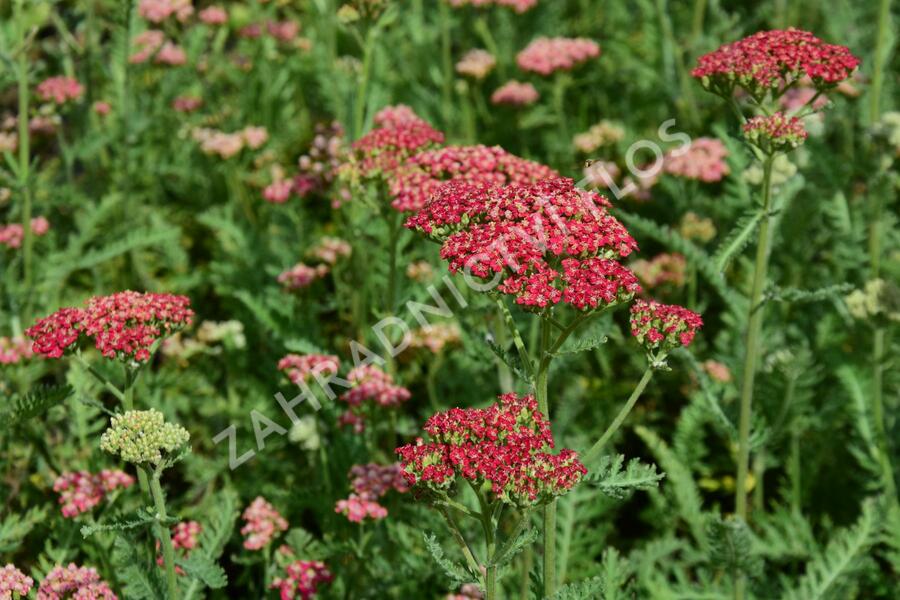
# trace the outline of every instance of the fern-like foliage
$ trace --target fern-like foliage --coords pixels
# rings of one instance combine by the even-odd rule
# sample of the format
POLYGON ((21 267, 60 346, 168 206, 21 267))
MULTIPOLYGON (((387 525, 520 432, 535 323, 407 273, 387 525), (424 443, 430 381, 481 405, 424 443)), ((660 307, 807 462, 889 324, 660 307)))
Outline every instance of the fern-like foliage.
POLYGON ((47 516, 47 509, 40 507, 36 507, 23 514, 11 513, 6 516, 0 523, 0 553, 4 554, 11 553, 20 547, 25 537, 30 533, 37 523, 42 522, 47 516))
POLYGON ((223 569, 217 564, 234 529, 234 525, 239 512, 237 495, 232 490, 226 490, 215 496, 214 503, 215 509, 210 512, 209 519, 203 523, 198 546, 191 553, 187 560, 178 561, 191 580, 186 592, 183 599, 188 600, 198 597, 204 586, 214 589, 224 587, 227 583, 227 578, 223 569))
POLYGON ((712 258, 719 272, 724 273, 733 259, 748 245, 765 213, 757 210, 747 212, 739 218, 727 236, 723 239, 712 258))
POLYGON ((51 386, 37 387, 27 394, 13 396, 5 407, 0 408, 0 417, 7 426, 13 426, 41 415, 54 406, 63 402, 72 392, 71 386, 67 385, 51 386))
POLYGON ((783 597, 787 600, 820 600, 845 598, 842 592, 854 579, 863 556, 877 540, 880 531, 877 504, 874 499, 868 499, 863 503, 861 516, 854 525, 833 535, 827 546, 821 554, 808 563, 804 574, 792 589, 788 590, 783 597))
POLYGON ((472 577, 463 566, 447 558, 435 535, 427 532, 422 535, 426 547, 434 560, 450 580, 452 585, 457 586, 470 581, 472 577))
POLYGON ((723 569, 733 577, 739 574, 755 577, 761 573, 763 566, 762 559, 755 552, 753 545, 753 538, 749 528, 744 520, 736 516, 725 518, 716 516, 709 519, 707 526, 707 538, 709 542, 709 553, 710 561, 715 568, 723 569))
POLYGON ((615 499, 624 499, 636 490, 647 490, 656 488, 661 480, 665 477, 665 473, 658 473, 655 465, 649 465, 642 463, 636 458, 631 459, 626 466, 624 455, 603 456, 597 467, 586 477, 586 481, 592 483, 604 494, 615 499))

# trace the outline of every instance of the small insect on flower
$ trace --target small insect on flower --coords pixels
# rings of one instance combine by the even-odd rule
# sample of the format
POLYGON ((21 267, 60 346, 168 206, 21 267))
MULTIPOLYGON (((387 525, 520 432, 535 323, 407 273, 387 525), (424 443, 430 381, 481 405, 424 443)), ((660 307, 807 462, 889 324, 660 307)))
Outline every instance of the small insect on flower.
POLYGON ((139 465, 149 464, 156 466, 162 464, 164 457, 169 458, 186 446, 190 438, 189 432, 180 425, 165 422, 163 413, 155 409, 147 410, 130 410, 112 417, 110 426, 101 436, 100 445, 101 449, 111 454, 119 456, 124 461, 139 465))

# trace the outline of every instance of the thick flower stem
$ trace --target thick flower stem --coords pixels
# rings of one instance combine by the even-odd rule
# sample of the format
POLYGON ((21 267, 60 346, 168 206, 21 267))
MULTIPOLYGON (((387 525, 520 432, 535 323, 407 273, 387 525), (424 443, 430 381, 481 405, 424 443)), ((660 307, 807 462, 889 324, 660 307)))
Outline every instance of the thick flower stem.
MULTIPOLYGON (((32 276, 32 263, 33 233, 31 229, 32 207, 32 199, 30 185, 30 138, 28 113, 29 109, 29 88, 28 71, 29 67, 24 20, 21 14, 22 2, 16 2, 14 20, 20 24, 18 37, 19 49, 17 74, 18 92, 18 185, 22 201, 23 263, 23 289, 30 295, 32 276)), ((27 314, 23 316, 27 321, 31 316, 27 314)))
POLYGON ((873 123, 879 118, 881 94, 884 77, 884 68, 887 57, 885 50, 887 43, 891 17, 890 6, 892 0, 881 0, 879 6, 876 45, 874 51, 874 62, 870 91, 869 124, 873 123))
MULTIPOLYGON (((124 391, 120 397, 123 409, 129 411, 134 409, 134 387, 136 376, 127 364, 124 368, 125 378, 124 391)), ((137 470, 140 489, 145 493, 150 492, 150 487, 147 476, 142 468, 137 470)))
POLYGON ((150 489, 157 515, 157 528, 161 546, 168 593, 170 599, 177 600, 178 596, 177 579, 175 568, 175 556, 170 533, 166 522, 168 518, 166 510, 164 497, 159 480, 159 473, 154 473, 150 479, 150 489))
MULTIPOLYGON (((543 535, 544 539, 543 572, 544 594, 546 598, 552 596, 556 590, 556 526, 557 508, 556 501, 552 500, 543 507, 543 535)), ((551 324, 546 318, 541 320, 540 342, 538 356, 538 367, 535 379, 535 396, 540 410, 549 421, 548 388, 548 379, 551 356, 549 352, 551 324)))
POLYGON ((613 421, 602 435, 593 445, 583 457, 583 464, 588 465, 598 458, 604 446, 619 429, 638 400, 652 377, 654 372, 653 366, 648 366, 632 393, 628 400, 613 421))
MULTIPOLYGON (((743 520, 747 520, 747 494, 746 485, 749 466, 749 441, 755 371, 759 352, 759 339, 762 327, 763 309, 761 302, 765 285, 769 257, 770 233, 770 212, 772 180, 772 168, 774 157, 768 155, 763 162, 764 175, 763 182, 763 214, 759 231, 755 264, 749 307, 748 327, 746 339, 746 352, 743 370, 743 379, 741 389, 737 471, 735 497, 735 514, 743 520)), ((740 600, 744 598, 746 582, 742 576, 738 576, 735 582, 735 599, 740 600)))

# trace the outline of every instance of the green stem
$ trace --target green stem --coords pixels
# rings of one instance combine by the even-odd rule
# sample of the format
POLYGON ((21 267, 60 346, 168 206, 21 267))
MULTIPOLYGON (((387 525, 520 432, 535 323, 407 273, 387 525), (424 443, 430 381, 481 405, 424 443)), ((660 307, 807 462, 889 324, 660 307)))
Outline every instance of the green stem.
POLYGON ((885 48, 887 43, 887 36, 890 25, 891 16, 890 9, 891 0, 881 0, 879 7, 876 43, 874 55, 872 81, 870 91, 869 124, 873 123, 879 118, 881 93, 884 76, 884 68, 886 56, 885 48))
MULTIPOLYGON (((746 487, 749 465, 749 439, 755 374, 759 352, 760 336, 764 311, 760 304, 765 286, 769 258, 770 232, 770 215, 773 155, 764 159, 763 198, 763 215, 760 225, 753 279, 749 304, 748 328, 746 339, 746 352, 742 375, 743 379, 741 389, 737 471, 735 495, 735 512, 738 517, 746 521, 748 512, 746 487)), ((735 600, 743 600, 745 593, 746 579, 738 574, 735 584, 735 600)))
POLYGON ((474 576, 480 572, 479 564, 462 534, 458 524, 452 514, 447 508, 439 507, 439 510, 446 521, 453 537, 460 547, 465 557, 470 570, 471 570, 474 576))
POLYGON ((361 136, 365 121, 367 103, 368 97, 368 88, 373 55, 374 51, 374 40, 376 36, 376 26, 373 26, 366 35, 365 41, 363 45, 363 59, 360 76, 360 80, 354 110, 354 137, 357 138, 361 136))
POLYGON ((896 501, 897 497, 896 486, 893 475, 893 469, 890 458, 887 430, 885 426, 883 400, 883 370, 885 343, 885 329, 879 326, 874 332, 873 353, 873 404, 872 408, 878 440, 878 452, 883 472, 884 484, 887 494, 896 501))
POLYGON ((649 382, 653 376, 654 370, 651 366, 648 366, 642 376, 626 403, 619 412, 613 421, 602 435, 584 455, 582 460, 585 465, 589 465, 598 458, 604 446, 619 429, 638 400, 649 382))
MULTIPOLYGON (((556 501, 552 500, 543 507, 543 571, 544 597, 550 597, 555 593, 557 588, 556 575, 556 534, 557 506, 556 501)), ((538 361, 539 366, 535 381, 534 393, 540 410, 549 421, 548 385, 549 370, 552 354, 548 352, 550 343, 550 334, 552 326, 546 319, 542 319, 540 324, 541 328, 538 361)))
POLYGON ((387 301, 387 312, 390 316, 394 314, 396 307, 397 267, 399 248, 398 248, 400 236, 402 229, 402 213, 397 213, 389 218, 389 253, 387 301))
POLYGON ((168 595, 171 600, 176 600, 178 596, 177 579, 175 568, 175 556, 170 533, 166 522, 168 518, 165 505, 165 499, 160 485, 158 472, 154 472, 150 480, 150 489, 156 511, 158 535, 161 545, 168 595))
MULTIPOLYGON (((127 365, 124 367, 125 377, 124 393, 120 396, 120 400, 125 411, 134 410, 134 387, 136 376, 127 365)), ((137 470, 140 489, 146 494, 150 489, 150 485, 146 474, 142 468, 137 470)))
MULTIPOLYGON (((15 2, 14 19, 19 25, 18 42, 19 42, 18 55, 17 81, 18 85, 18 183, 22 198, 23 258, 23 282, 26 293, 30 295, 32 276, 32 261, 33 233, 31 229, 32 209, 32 199, 30 185, 30 151, 29 112, 29 80, 28 73, 29 65, 26 40, 25 21, 21 14, 22 2, 15 2)), ((25 314, 24 318, 28 321, 29 315, 25 314)))
POLYGON ((531 359, 512 316, 505 304, 502 298, 497 298, 496 303, 510 334, 513 338, 513 342, 522 363, 522 366, 529 378, 534 379, 534 371, 531 359))
MULTIPOLYGON (((453 67, 451 41, 451 17, 448 4, 445 1, 440 3, 441 50, 443 74, 442 81, 442 90, 443 112, 445 118, 449 118, 449 115, 454 114, 452 94, 452 87, 454 78, 453 67)), ((449 129, 449 123, 446 123, 447 128, 449 129)))

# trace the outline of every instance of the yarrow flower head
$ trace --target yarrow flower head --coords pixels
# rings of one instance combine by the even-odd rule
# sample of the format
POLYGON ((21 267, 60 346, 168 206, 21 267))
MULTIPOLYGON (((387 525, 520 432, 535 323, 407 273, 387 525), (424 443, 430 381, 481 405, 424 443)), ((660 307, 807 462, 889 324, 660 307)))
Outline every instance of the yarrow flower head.
POLYGON ((407 220, 406 225, 442 242, 441 257, 448 262, 450 272, 464 271, 478 277, 499 282, 495 291, 513 296, 519 305, 538 311, 563 302, 581 310, 593 310, 629 300, 640 288, 634 274, 618 262, 638 247, 623 225, 608 212, 610 204, 602 195, 577 188, 571 179, 553 178, 529 184, 492 187, 455 180, 441 186, 425 208, 407 220))
POLYGON ((329 267, 325 265, 309 266, 304 263, 297 263, 297 264, 279 274, 277 281, 287 290, 295 291, 305 288, 312 284, 315 280, 320 279, 329 273, 329 267))
POLYGON ((291 382, 298 385, 302 382, 307 382, 316 374, 320 374, 325 377, 337 373, 339 366, 339 358, 333 355, 311 354, 302 355, 294 354, 289 354, 280 359, 277 366, 278 370, 283 371, 291 382))
POLYGON ((686 274, 686 261, 683 255, 674 253, 662 253, 650 260, 640 259, 631 264, 631 268, 644 287, 651 289, 665 285, 671 285, 677 287, 684 286, 686 274))
POLYGON ((480 49, 472 49, 464 54, 462 58, 455 65, 456 72, 465 76, 471 77, 477 80, 482 80, 493 70, 496 65, 496 60, 494 56, 486 50, 480 49))
POLYGON ((445 347, 459 344, 461 340, 461 333, 459 327, 454 323, 437 323, 428 325, 412 331, 410 335, 410 348, 415 349, 423 348, 434 354, 438 354, 443 351, 445 347))
POLYGON ((566 38, 560 37, 552 38, 542 37, 534 40, 516 56, 518 67, 525 71, 533 72, 546 76, 560 70, 570 70, 576 66, 600 55, 600 46, 595 42, 585 38, 566 38))
POLYGON ((324 563, 320 561, 297 560, 287 565, 285 577, 275 578, 269 588, 279 590, 280 600, 308 600, 314 597, 322 584, 329 583, 333 580, 333 576, 324 563))
POLYGON ((720 140, 712 138, 697 138, 692 140, 687 148, 671 151, 666 154, 663 162, 665 171, 672 175, 709 183, 720 181, 723 177, 729 173, 729 168, 724 159, 729 155, 725 146, 720 140))
POLYGON ((41 583, 37 592, 37 600, 63 600, 67 598, 74 600, 117 600, 117 596, 112 591, 108 583, 101 579, 96 569, 92 567, 79 567, 71 562, 67 567, 57 566, 52 569, 41 583))
POLYGON ((138 6, 138 12, 141 17, 150 22, 159 24, 173 16, 180 22, 185 22, 193 14, 194 10, 191 0, 141 0, 138 6))
POLYGON ((148 360, 155 343, 189 325, 194 315, 187 297, 168 294, 142 293, 131 291, 124 291, 108 296, 89 298, 84 308, 64 308, 38 322, 26 331, 26 335, 34 340, 33 351, 50 358, 58 358, 75 347, 82 337, 92 338, 96 347, 104 357, 127 361, 144 362, 148 360))
POLYGON ((353 155, 350 163, 342 168, 342 172, 353 181, 360 178, 366 179, 389 174, 412 155, 444 141, 444 134, 436 130, 405 106, 401 105, 382 110, 376 117, 376 124, 380 125, 352 144, 353 155))
MULTIPOLYGON (((24 228, 22 224, 15 223, 4 226, 0 225, 0 245, 4 245, 11 249, 16 249, 21 247, 24 237, 24 228)), ((32 233, 36 236, 43 236, 48 232, 50 227, 49 223, 45 217, 36 217, 31 220, 30 225, 32 233)))
POLYGON ((84 89, 82 85, 74 78, 62 76, 51 77, 41 82, 36 88, 37 94, 43 101, 51 101, 58 105, 62 105, 68 102, 77 100, 82 96, 84 89))
POLYGON ((491 147, 475 145, 471 146, 449 146, 415 154, 401 167, 395 170, 389 180, 389 190, 393 197, 392 206, 399 211, 416 211, 422 209, 440 185, 448 180, 460 180, 490 186, 518 183, 522 184, 560 176, 554 170, 539 163, 520 158, 507 152, 498 146, 491 147))
POLYGON ((243 545, 247 550, 259 550, 271 543, 275 536, 288 529, 288 523, 272 505, 261 496, 257 496, 243 512, 242 517, 246 524, 241 529, 241 534, 245 537, 243 545))
POLYGON ((523 83, 515 80, 510 80, 494 91, 491 97, 491 102, 496 105, 525 106, 532 104, 540 98, 540 94, 532 84, 527 82, 523 83))
POLYGON ((742 129, 745 137, 750 143, 759 148, 765 153, 770 155, 781 152, 788 152, 798 147, 804 142, 808 135, 803 123, 798 117, 789 117, 779 111, 769 116, 756 116, 747 120, 742 129))
POLYGON ((33 356, 32 348, 30 343, 22 337, 17 336, 15 337, 0 337, 0 365, 4 365, 17 364, 22 361, 29 359, 33 356))
POLYGON ((376 501, 367 499, 356 494, 350 494, 349 498, 340 500, 336 503, 335 512, 346 516, 349 521, 356 523, 361 523, 366 519, 370 519, 374 521, 383 519, 387 517, 388 513, 387 509, 376 501))
POLYGON ((778 97, 793 81, 808 77, 818 90, 829 88, 849 78, 860 62, 847 47, 826 43, 808 32, 791 28, 786 30, 761 31, 738 41, 723 46, 711 53, 701 56, 692 72, 693 76, 700 79, 704 88, 729 98, 737 87, 741 87, 757 100, 761 100, 770 90, 778 97))
POLYGON ((352 247, 347 241, 340 238, 324 236, 313 246, 307 251, 308 255, 313 257, 328 265, 334 266, 340 258, 345 258, 350 256, 352 252, 352 247))
POLYGON ((206 25, 222 25, 228 22, 228 13, 222 8, 218 6, 210 6, 198 12, 199 19, 206 25))
POLYGON ((654 361, 661 361, 665 354, 676 348, 689 346, 693 340, 697 331, 703 324, 701 316, 681 306, 664 304, 651 300, 637 299, 632 306, 630 321, 632 334, 645 348, 654 361))
POLYGON ((100 446, 102 450, 118 456, 123 460, 139 465, 148 464, 159 466, 166 459, 171 458, 188 444, 191 435, 181 425, 165 422, 163 413, 155 409, 148 410, 130 410, 112 417, 110 427, 101 435, 100 446))
POLYGON ((7 564, 2 568, 0 568, 0 600, 11 600, 14 598, 25 598, 32 588, 34 583, 33 579, 27 576, 12 564, 7 564))
POLYGON ((457 476, 466 479, 475 485, 487 487, 498 500, 521 507, 543 504, 565 493, 580 481, 587 471, 573 450, 564 449, 557 454, 551 452, 554 446, 548 421, 540 411, 533 396, 520 397, 514 394, 500 395, 500 402, 484 409, 466 409, 454 408, 429 418, 424 428, 432 440, 427 442, 419 438, 416 443, 397 448, 407 481, 418 490, 444 493, 450 490, 457 476))
POLYGON ((120 470, 103 470, 95 474, 85 471, 70 472, 61 474, 55 481, 53 485, 53 490, 60 494, 59 502, 63 516, 67 518, 72 518, 88 512, 97 505, 110 493, 117 489, 130 487, 134 482, 134 478, 120 470))
POLYGON ((393 378, 379 367, 372 365, 362 365, 351 370, 346 379, 354 386, 340 396, 340 400, 353 407, 359 407, 365 402, 371 401, 381 407, 395 407, 409 400, 410 396, 409 390, 395 384, 393 378))
POLYGON ((409 487, 400 464, 381 465, 371 464, 353 466, 349 474, 353 491, 347 499, 338 500, 335 509, 336 513, 345 515, 352 522, 359 523, 366 519, 379 520, 385 518, 388 514, 388 510, 376 501, 392 489, 402 493, 408 491, 409 487))

